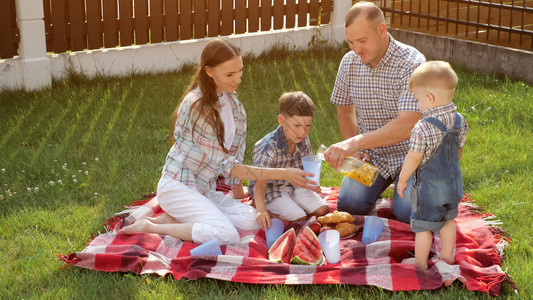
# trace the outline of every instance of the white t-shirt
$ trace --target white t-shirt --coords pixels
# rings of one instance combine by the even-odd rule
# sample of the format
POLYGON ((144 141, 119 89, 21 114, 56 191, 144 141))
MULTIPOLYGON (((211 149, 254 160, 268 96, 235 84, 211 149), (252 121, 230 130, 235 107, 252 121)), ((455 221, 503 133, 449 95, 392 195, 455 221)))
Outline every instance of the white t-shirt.
POLYGON ((228 95, 226 92, 223 92, 222 101, 224 101, 224 105, 220 113, 221 118, 224 125, 225 131, 225 148, 230 149, 232 144, 235 137, 235 122, 233 112, 233 107, 228 95))

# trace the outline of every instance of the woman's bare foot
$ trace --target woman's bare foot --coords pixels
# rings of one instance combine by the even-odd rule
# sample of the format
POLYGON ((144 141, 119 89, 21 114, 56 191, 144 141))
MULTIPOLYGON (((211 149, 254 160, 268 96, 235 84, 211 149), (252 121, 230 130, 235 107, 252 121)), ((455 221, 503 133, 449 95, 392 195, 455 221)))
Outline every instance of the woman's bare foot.
POLYGON ((124 227, 120 230, 119 229, 119 233, 128 233, 126 234, 141 232, 145 232, 145 233, 149 232, 149 227, 154 224, 153 222, 147 219, 143 218, 136 220, 134 223, 124 227))

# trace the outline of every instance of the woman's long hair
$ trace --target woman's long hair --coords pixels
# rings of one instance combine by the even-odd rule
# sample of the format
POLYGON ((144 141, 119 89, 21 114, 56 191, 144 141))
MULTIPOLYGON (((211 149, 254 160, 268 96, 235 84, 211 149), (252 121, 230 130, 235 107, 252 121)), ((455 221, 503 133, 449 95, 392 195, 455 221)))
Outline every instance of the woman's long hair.
MULTIPOLYGON (((206 74, 206 67, 214 67, 229 60, 241 55, 240 49, 224 39, 214 39, 207 43, 202 52, 200 62, 193 77, 191 82, 183 94, 182 99, 190 92, 194 89, 199 86, 201 93, 201 97, 191 105, 191 112, 195 109, 198 113, 198 118, 195 119, 192 128, 193 132, 199 118, 205 118, 208 123, 212 126, 217 136, 218 142, 226 153, 230 151, 224 146, 225 129, 217 108, 218 97, 214 80, 206 74)), ((172 134, 176 123, 179 105, 175 110, 173 115, 172 134)))

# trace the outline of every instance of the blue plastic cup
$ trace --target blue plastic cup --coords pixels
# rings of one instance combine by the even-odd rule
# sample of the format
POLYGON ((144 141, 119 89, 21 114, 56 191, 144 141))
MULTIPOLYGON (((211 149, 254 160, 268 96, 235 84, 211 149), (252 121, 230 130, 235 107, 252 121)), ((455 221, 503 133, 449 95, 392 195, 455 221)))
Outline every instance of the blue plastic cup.
POLYGON ((203 255, 222 255, 221 249, 218 240, 215 238, 198 246, 190 251, 190 254, 194 256, 203 255))
POLYGON ((369 244, 375 242, 378 238, 382 231, 384 227, 384 223, 381 219, 381 218, 374 216, 367 216, 365 219, 363 231, 362 242, 365 244, 369 244))
POLYGON ((269 249, 272 245, 283 233, 284 228, 284 224, 282 220, 275 218, 273 218, 269 221, 271 221, 271 225, 265 232, 266 240, 267 242, 267 246, 269 249))
POLYGON ((316 182, 316 185, 319 185, 321 169, 322 160, 316 156, 314 155, 310 155, 302 158, 303 170, 309 173, 313 173, 314 175, 315 176, 311 177, 306 176, 306 178, 316 182))
POLYGON ((328 264, 335 264, 339 262, 341 258, 340 253, 340 233, 336 230, 326 230, 319 234, 318 237, 321 246, 324 252, 324 254, 327 260, 328 264))

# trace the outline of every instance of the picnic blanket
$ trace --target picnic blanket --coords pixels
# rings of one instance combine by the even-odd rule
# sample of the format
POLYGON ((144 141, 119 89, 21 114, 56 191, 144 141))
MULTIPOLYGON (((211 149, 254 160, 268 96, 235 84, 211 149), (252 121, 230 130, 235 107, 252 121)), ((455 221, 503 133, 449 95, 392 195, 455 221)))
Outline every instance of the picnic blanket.
MULTIPOLYGON (((409 225, 395 220, 392 214, 391 199, 379 199, 372 214, 382 218, 386 224, 377 242, 366 245, 361 242, 362 230, 350 238, 341 240, 341 262, 334 264, 326 263, 320 266, 292 265, 269 261, 264 231, 240 231, 240 244, 221 246, 223 255, 215 256, 191 256, 189 251, 199 245, 189 242, 184 242, 171 236, 144 233, 128 234, 116 233, 119 229, 141 217, 160 215, 162 211, 158 204, 156 195, 152 194, 144 200, 134 202, 124 211, 108 219, 104 225, 107 231, 91 240, 83 251, 57 256, 68 265, 109 272, 131 272, 139 274, 153 273, 162 276, 170 274, 176 279, 185 278, 189 279, 208 278, 254 284, 338 284, 371 285, 394 291, 429 290, 447 286, 456 280, 462 281, 469 290, 480 291, 497 297, 503 282, 507 282, 517 289, 509 277, 500 267, 504 255, 503 251, 510 241, 509 235, 498 227, 499 223, 493 215, 485 213, 466 195, 461 202, 457 219, 456 265, 449 265, 437 259, 440 248, 440 240, 437 234, 434 238, 428 270, 424 271, 404 261, 412 260, 414 253, 414 235, 410 230, 409 225)), ((327 201, 331 212, 336 210, 338 188, 322 188, 322 195, 327 201)), ((286 224, 286 228, 303 226, 303 222, 286 224)), ((362 226, 365 216, 356 216, 356 223, 362 226)), ((230 192, 229 187, 219 184, 218 189, 230 192)))

